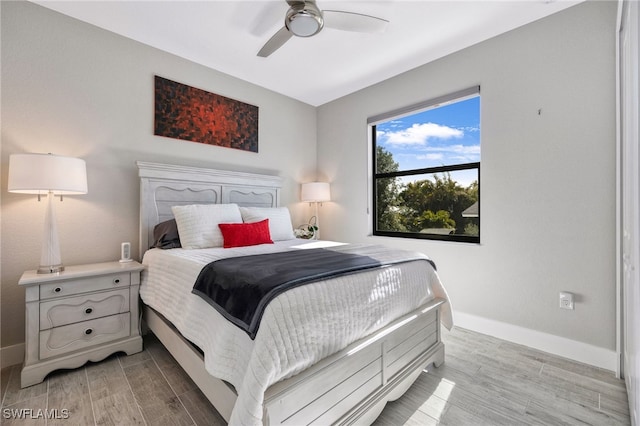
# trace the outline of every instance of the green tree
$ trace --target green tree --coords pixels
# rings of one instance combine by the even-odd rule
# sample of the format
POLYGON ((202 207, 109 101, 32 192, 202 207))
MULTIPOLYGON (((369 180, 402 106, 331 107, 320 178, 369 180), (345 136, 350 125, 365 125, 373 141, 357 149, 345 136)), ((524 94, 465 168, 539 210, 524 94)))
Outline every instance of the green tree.
POLYGON ((463 211, 477 201, 477 182, 472 183, 468 188, 461 187, 447 172, 441 176, 436 174, 433 180, 420 180, 406 184, 399 195, 399 201, 408 209, 402 221, 411 232, 419 232, 425 228, 424 224, 433 223, 428 220, 436 218, 441 211, 450 213, 449 220, 442 221, 440 216, 440 223, 446 228, 455 228, 457 233, 461 234, 465 233, 465 226, 469 223, 469 219, 461 217, 463 211))
MULTIPOLYGON (((400 216, 398 208, 398 194, 400 190, 400 186, 397 178, 387 178, 383 179, 376 179, 376 208, 377 230, 402 231, 405 229, 400 220, 400 216)), ((393 158, 393 154, 387 151, 381 146, 376 146, 376 173, 394 172, 398 171, 399 165, 393 158)))
POLYGON ((415 225, 416 229, 435 228, 446 228, 455 229, 455 221, 451 219, 448 211, 440 210, 434 213, 434 212, 430 210, 425 210, 417 219, 415 225))

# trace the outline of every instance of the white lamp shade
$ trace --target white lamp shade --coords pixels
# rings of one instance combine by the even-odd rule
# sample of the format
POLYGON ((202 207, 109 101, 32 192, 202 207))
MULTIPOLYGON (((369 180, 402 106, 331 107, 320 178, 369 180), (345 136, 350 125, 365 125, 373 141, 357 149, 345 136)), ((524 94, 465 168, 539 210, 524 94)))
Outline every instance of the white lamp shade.
POLYGON ((8 191, 16 193, 37 194, 45 194, 51 191, 55 194, 65 195, 70 194, 87 194, 86 164, 84 160, 76 158, 47 154, 11 154, 9 163, 8 191))
POLYGON ((317 202, 330 201, 330 187, 329 183, 321 182, 312 182, 308 183, 303 183, 301 187, 301 201, 308 202, 317 202))

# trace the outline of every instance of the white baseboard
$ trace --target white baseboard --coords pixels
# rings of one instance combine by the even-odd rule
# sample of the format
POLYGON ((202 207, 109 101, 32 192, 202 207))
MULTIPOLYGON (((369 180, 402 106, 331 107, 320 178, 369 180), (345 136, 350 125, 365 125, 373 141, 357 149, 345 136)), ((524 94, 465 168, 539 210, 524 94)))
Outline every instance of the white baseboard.
POLYGON ((616 352, 599 347, 569 339, 518 326, 477 316, 461 312, 454 312, 454 322, 456 326, 540 350, 549 353, 608 370, 615 372, 617 367, 617 359, 616 352))
POLYGON ((25 347, 24 343, 14 345, 0 348, 0 369, 13 365, 20 364, 24 361, 25 347))

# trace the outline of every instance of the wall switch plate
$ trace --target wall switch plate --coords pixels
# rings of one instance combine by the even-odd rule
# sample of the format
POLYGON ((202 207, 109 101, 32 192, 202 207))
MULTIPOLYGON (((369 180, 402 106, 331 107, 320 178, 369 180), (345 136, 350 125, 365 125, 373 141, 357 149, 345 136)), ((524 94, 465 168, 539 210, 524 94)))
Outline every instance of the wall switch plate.
POLYGON ((572 310, 574 309, 574 296, 572 293, 568 292, 560 292, 559 297, 559 305, 561 309, 565 309, 572 310))

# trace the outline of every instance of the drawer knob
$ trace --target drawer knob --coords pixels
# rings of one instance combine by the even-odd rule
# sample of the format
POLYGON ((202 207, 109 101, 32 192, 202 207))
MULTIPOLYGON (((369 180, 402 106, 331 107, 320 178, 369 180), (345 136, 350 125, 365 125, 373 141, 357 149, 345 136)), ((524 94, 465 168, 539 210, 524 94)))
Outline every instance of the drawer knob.
POLYGON ((120 283, 120 279, 118 278, 114 279, 114 284, 118 284, 120 283))
POLYGON ((93 310, 93 309, 89 307, 90 308, 86 308, 85 310, 85 314, 91 314, 93 310))
POLYGON ((58 287, 57 286, 54 290, 55 293, 58 293, 62 291, 62 288, 58 287))
POLYGON ((89 335, 92 334, 93 330, 90 328, 89 328, 85 330, 85 335, 89 335))

